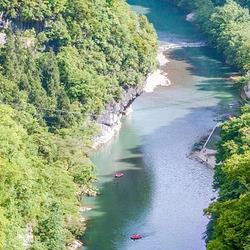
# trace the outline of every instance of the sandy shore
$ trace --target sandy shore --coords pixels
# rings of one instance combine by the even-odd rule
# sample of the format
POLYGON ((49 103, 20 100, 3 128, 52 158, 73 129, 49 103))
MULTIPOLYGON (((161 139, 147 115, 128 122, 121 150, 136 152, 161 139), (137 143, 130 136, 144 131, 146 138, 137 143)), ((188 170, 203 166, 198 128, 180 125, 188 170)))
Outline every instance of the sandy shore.
POLYGON ((217 151, 216 150, 208 149, 204 149, 200 151, 195 151, 188 156, 188 158, 196 160, 201 163, 213 168, 215 168, 216 164, 216 155, 217 151))
POLYGON ((144 89, 145 92, 153 92, 156 87, 159 86, 167 86, 171 84, 170 80, 168 79, 167 74, 168 73, 164 72, 163 68, 169 61, 165 56, 164 54, 165 50, 163 46, 161 45, 160 44, 158 51, 157 59, 158 61, 158 65, 159 65, 157 70, 148 76, 144 89))
POLYGON ((153 92, 156 87, 159 86, 169 86, 171 83, 167 76, 168 74, 166 71, 166 64, 170 61, 165 57, 165 52, 171 49, 189 47, 199 47, 206 46, 206 43, 202 41, 198 42, 186 42, 181 40, 175 39, 167 41, 162 41, 159 46, 157 57, 158 63, 158 69, 154 72, 148 76, 144 89, 145 92, 153 92))

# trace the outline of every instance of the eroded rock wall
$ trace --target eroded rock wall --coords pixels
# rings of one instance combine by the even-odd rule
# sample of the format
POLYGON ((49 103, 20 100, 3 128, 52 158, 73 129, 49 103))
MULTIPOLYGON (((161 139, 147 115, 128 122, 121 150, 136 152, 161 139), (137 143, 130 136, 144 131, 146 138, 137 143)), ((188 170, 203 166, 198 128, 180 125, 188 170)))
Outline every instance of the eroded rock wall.
POLYGON ((98 125, 100 128, 100 135, 96 137, 93 139, 94 143, 94 148, 98 148, 101 145, 107 142, 120 130, 121 126, 121 119, 123 115, 127 115, 127 116, 132 113, 132 109, 131 105, 136 98, 140 95, 141 95, 143 91, 143 87, 136 87, 134 88, 130 88, 124 91, 123 97, 121 101, 117 103, 113 103, 106 107, 105 111, 104 112, 101 117, 97 120, 98 125))

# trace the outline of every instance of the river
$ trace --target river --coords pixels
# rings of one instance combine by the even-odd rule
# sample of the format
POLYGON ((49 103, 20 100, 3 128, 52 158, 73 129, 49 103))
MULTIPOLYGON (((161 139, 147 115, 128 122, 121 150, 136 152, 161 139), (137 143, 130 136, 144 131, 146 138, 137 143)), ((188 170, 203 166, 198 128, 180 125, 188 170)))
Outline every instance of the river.
MULTIPOLYGON (((211 130, 215 124, 213 118, 225 112, 227 106, 233 99, 237 98, 237 91, 228 79, 235 71, 223 63, 221 57, 217 55, 213 49, 206 47, 189 47, 166 50, 165 55, 170 62, 166 64, 165 69, 172 84, 167 87, 159 87, 152 93, 145 93, 133 103, 134 114, 122 120, 123 124, 121 131, 108 143, 102 147, 91 157, 98 168, 99 180, 97 185, 101 192, 101 197, 85 197, 84 204, 95 209, 83 214, 88 218, 88 226, 86 234, 83 238, 85 245, 83 249, 90 250, 199 250, 206 249, 203 237, 208 220, 203 214, 203 209, 207 207, 214 195, 212 188, 213 170, 186 157, 190 152, 194 143, 211 130), (135 233, 142 234, 143 238, 137 241, 130 240, 130 236, 135 233), (114 174, 118 172, 124 172, 124 177, 115 180, 114 174)), ((142 14, 146 14, 150 22, 154 24, 162 44, 185 42, 198 42, 203 39, 189 22, 185 21, 185 13, 174 6, 162 0, 129 0, 132 9, 142 14)))

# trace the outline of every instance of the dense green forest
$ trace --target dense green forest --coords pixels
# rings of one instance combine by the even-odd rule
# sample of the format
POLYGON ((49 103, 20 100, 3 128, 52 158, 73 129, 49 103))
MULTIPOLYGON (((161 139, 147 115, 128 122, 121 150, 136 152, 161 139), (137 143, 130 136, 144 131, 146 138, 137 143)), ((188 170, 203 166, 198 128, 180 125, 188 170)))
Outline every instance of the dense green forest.
POLYGON ((209 250, 222 250, 226 249, 230 250, 241 249, 247 250, 250 249, 250 185, 250 177, 249 173, 250 167, 250 106, 249 105, 242 107, 242 115, 238 118, 233 118, 223 124, 221 134, 221 140, 218 145, 218 151, 217 160, 223 162, 223 164, 216 167, 214 185, 215 189, 219 189, 219 199, 215 202, 210 204, 209 208, 205 210, 207 215, 211 216, 212 219, 208 228, 208 238, 209 242, 207 248, 209 250))
POLYGON ((199 26, 208 39, 209 43, 225 56, 225 58, 230 65, 234 66, 244 74, 249 70, 250 66, 250 17, 249 12, 250 2, 242 0, 235 1, 231 0, 223 1, 225 0, 194 0, 190 1, 182 0, 174 1, 173 2, 183 7, 190 9, 196 13, 195 20, 194 22, 199 25, 199 26))
MULTIPOLYGON (((233 118, 223 124, 221 134, 221 139, 218 145, 217 161, 223 164, 216 167, 215 172, 214 188, 219 191, 219 197, 217 201, 213 202, 205 212, 211 219, 207 230, 208 250, 250 250, 250 178, 249 174, 250 170, 250 106, 247 105, 242 108, 242 115, 238 118, 233 118)), ((244 0, 233 1, 233 0, 222 1, 218 0, 194 0, 190 1, 184 0, 172 2, 195 12, 196 16, 194 21, 204 33, 208 39, 209 43, 217 49, 219 53, 223 54, 228 63, 236 67, 241 72, 243 76, 239 81, 243 84, 249 82, 250 56, 250 17, 249 13, 250 1, 244 0)))
POLYGON ((80 220, 81 199, 84 190, 93 189, 92 182, 96 180, 94 167, 88 157, 91 151, 92 139, 98 132, 95 121, 109 103, 118 101, 127 88, 143 84, 146 75, 155 68, 157 44, 155 31, 144 16, 138 16, 130 11, 125 1, 115 0, 23 0, 17 1, 0 1, 0 10, 3 14, 3 21, 11 21, 11 25, 0 32, 6 33, 6 42, 0 49, 0 194, 0 250, 16 250, 27 249, 27 243, 30 249, 39 250, 51 249, 56 250, 66 249, 68 245, 74 241, 75 236, 82 234, 84 228, 80 220), (27 228, 32 228, 33 240, 24 243, 27 233, 27 228))

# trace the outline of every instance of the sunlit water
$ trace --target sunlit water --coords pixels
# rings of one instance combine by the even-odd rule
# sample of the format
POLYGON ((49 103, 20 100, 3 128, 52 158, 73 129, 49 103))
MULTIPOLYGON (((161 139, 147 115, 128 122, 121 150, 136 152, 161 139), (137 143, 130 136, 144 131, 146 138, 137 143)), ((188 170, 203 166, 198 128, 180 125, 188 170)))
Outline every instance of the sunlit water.
MULTIPOLYGON (((133 103, 134 113, 129 117, 124 119, 122 130, 112 141, 105 145, 93 155, 92 160, 98 166, 99 178, 98 187, 102 194, 98 197, 84 199, 85 205, 93 207, 92 211, 84 213, 88 220, 87 233, 83 238, 86 250, 202 250, 206 248, 203 238, 208 220, 203 214, 203 209, 207 207, 214 195, 211 187, 213 179, 213 170, 186 157, 193 145, 215 125, 213 118, 227 110, 227 104, 238 95, 228 78, 234 71, 222 63, 222 59, 216 55, 212 49, 205 47, 198 48, 180 48, 167 51, 167 56, 170 61, 165 67, 172 84, 168 87, 158 87, 154 93, 145 93, 133 103), (130 240, 130 236, 135 233, 143 234, 143 239, 136 241, 130 240), (114 174, 118 172, 124 172, 124 177, 115 180, 114 174)), ((147 15, 149 19, 155 26, 161 40, 167 42, 191 41, 196 42, 202 39, 189 23, 185 22, 185 14, 172 5, 160 0, 129 0, 133 10, 147 15)))

